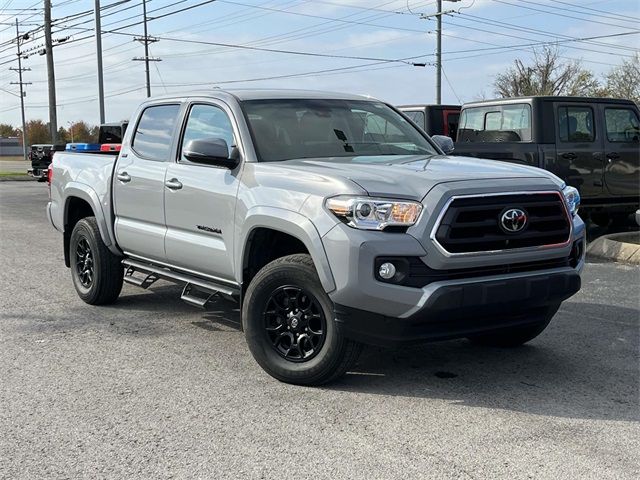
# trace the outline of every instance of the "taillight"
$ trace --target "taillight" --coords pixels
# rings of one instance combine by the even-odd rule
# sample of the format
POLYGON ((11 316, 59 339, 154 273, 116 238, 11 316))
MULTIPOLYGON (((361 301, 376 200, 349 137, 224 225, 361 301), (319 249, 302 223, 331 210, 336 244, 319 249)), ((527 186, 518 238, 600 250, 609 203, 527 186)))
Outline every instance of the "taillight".
POLYGON ((49 165, 47 171, 47 181, 49 193, 49 199, 51 199, 51 186, 53 178, 53 159, 52 161, 49 165))

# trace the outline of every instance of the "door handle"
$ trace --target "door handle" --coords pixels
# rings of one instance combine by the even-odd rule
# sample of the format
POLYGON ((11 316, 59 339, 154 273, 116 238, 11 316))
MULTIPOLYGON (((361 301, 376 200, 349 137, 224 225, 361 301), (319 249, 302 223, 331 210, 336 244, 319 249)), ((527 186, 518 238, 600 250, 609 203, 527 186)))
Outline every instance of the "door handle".
POLYGON ((575 153, 571 152, 569 152, 562 154, 562 156, 563 158, 573 160, 577 158, 577 156, 575 153))
POLYGON ((182 183, 178 180, 174 178, 173 179, 165 181, 165 186, 170 189, 173 190, 178 190, 182 188, 182 183))
POLYGON ((124 172, 119 172, 117 175, 117 179, 123 183, 127 183, 131 181, 131 178, 126 171, 122 171, 124 172))
POLYGON ((607 153, 607 158, 611 160, 613 159, 617 159, 621 156, 616 152, 609 152, 611 153, 607 153))

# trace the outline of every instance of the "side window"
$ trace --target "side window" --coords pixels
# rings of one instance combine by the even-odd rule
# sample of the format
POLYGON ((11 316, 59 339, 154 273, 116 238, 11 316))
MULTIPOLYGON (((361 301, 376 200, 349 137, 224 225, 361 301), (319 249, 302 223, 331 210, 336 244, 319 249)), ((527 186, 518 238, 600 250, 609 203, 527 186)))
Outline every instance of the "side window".
POLYGON ((638 143, 640 134, 640 124, 637 113, 633 110, 629 108, 605 108, 605 119, 607 138, 609 142, 634 142, 638 143))
POLYGON ((147 159, 158 161, 164 161, 169 158, 171 147, 171 142, 179 111, 180 105, 159 105, 146 108, 143 112, 134 134, 132 145, 133 150, 138 154, 147 159))
POLYGON ((504 142, 531 142, 531 107, 527 104, 508 104, 501 105, 473 107, 462 110, 460 121, 457 132, 458 141, 465 142, 487 142, 491 143, 504 142))
POLYGON ((595 138, 594 118, 592 109, 589 107, 579 107, 563 106, 558 108, 558 125, 559 137, 561 142, 593 142, 595 138))
POLYGON ((405 111, 404 113, 415 123, 421 128, 424 129, 426 124, 425 119, 425 113, 421 111, 405 111))
MULTIPOLYGON (((220 108, 213 105, 194 105, 190 110, 182 141, 181 152, 185 147, 190 141, 208 138, 224 139, 230 150, 236 143, 233 133, 232 125, 228 115, 220 108)), ((187 161, 184 157, 181 153, 181 160, 187 161)))

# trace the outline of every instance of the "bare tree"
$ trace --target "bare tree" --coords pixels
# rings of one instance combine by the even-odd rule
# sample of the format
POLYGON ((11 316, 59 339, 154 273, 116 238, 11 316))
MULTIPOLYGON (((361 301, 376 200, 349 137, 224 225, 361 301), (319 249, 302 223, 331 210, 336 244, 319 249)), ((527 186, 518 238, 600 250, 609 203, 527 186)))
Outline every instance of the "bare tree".
POLYGON ((596 93, 600 84, 591 71, 583 68, 579 60, 564 61, 560 56, 557 48, 546 46, 539 50, 534 50, 533 57, 530 64, 526 64, 522 59, 516 59, 513 66, 504 73, 497 75, 494 84, 495 93, 502 97, 528 96, 535 95, 560 95, 579 96, 592 95, 596 93))
POLYGON ((631 59, 623 61, 622 65, 613 68, 605 77, 605 88, 603 94, 610 97, 631 99, 640 104, 640 54, 636 53, 631 59))

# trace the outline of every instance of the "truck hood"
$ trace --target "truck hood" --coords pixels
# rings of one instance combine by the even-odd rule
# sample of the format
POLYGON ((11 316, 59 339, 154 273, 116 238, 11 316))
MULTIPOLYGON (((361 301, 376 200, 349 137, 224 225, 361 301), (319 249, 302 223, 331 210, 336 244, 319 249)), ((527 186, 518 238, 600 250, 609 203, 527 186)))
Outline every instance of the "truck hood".
POLYGON ((553 180, 553 175, 541 169, 502 162, 468 157, 438 155, 434 156, 424 156, 420 155, 402 156, 363 156, 301 159, 282 162, 281 166, 288 170, 310 172, 329 177, 338 175, 354 182, 373 196, 393 197, 420 200, 438 183, 471 180, 525 178, 540 178, 542 183, 548 186, 548 182, 553 180))

